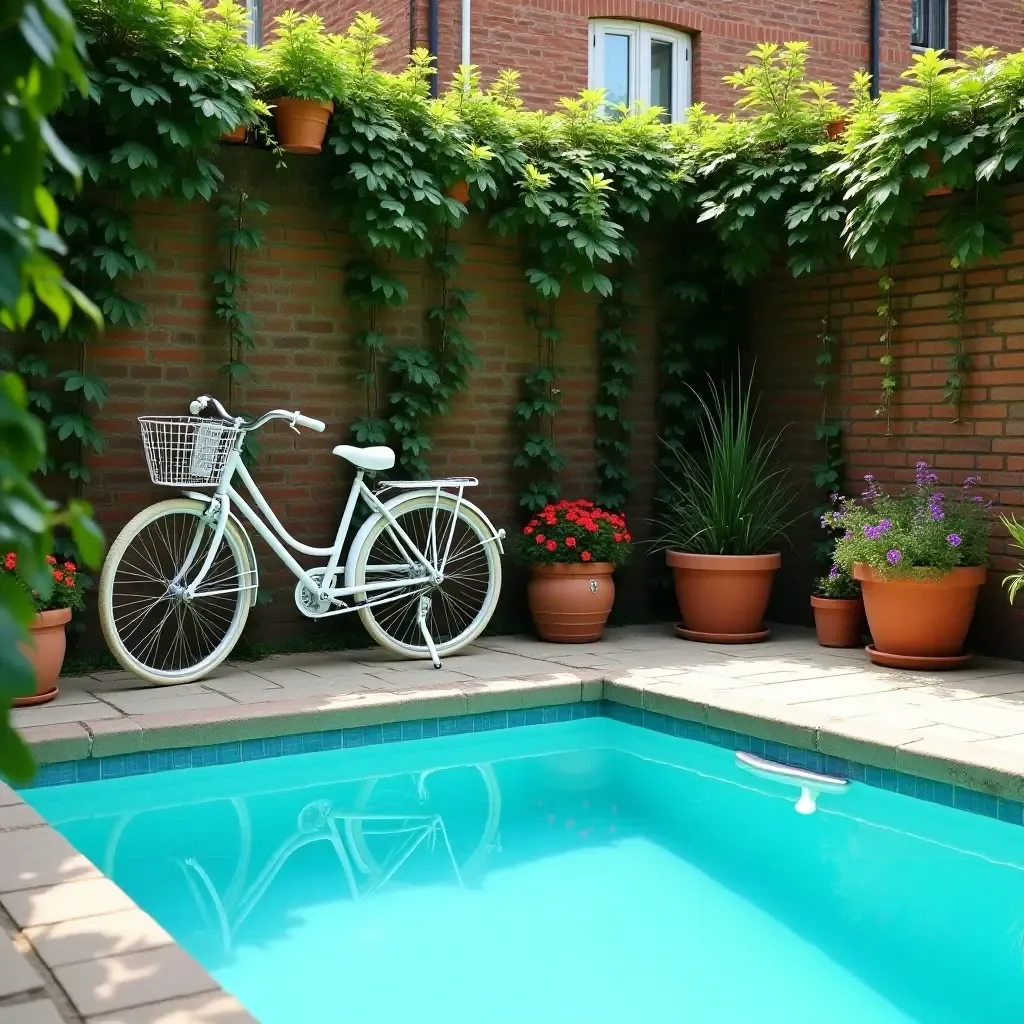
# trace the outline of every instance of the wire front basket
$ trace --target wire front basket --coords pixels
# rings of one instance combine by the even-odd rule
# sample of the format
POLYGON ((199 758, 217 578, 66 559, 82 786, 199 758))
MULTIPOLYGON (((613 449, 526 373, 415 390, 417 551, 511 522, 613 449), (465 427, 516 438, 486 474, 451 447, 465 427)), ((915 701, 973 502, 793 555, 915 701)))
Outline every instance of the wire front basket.
POLYGON ((139 418, 144 448, 150 475, 154 484, 169 486, 215 487, 219 484, 241 428, 232 423, 190 416, 152 416, 139 418))

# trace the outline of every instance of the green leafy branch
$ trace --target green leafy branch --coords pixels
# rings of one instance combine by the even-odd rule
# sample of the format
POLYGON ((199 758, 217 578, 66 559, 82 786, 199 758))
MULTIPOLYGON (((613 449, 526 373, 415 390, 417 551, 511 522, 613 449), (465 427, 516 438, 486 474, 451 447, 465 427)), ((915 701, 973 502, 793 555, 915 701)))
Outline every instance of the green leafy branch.
POLYGON ((636 339, 630 328, 637 315, 637 282, 623 273, 612 277, 612 293, 599 304, 599 323, 597 337, 599 362, 595 416, 595 441, 598 488, 596 502, 605 509, 622 510, 634 485, 630 470, 631 443, 634 425, 622 412, 630 394, 636 374, 636 339))

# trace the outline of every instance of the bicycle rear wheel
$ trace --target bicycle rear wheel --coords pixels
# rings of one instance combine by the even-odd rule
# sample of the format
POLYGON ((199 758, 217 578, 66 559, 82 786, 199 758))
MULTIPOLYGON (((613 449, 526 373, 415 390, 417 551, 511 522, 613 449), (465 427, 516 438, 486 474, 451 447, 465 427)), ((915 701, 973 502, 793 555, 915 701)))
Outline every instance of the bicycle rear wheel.
MULTIPOLYGON (((501 559, 491 529, 474 510, 459 502, 450 495, 425 494, 405 502, 392 512, 397 522, 419 550, 444 573, 441 584, 395 591, 387 602, 359 610, 360 618, 371 637, 380 645, 401 656, 411 658, 431 657, 417 620, 422 596, 431 600, 425 621, 440 655, 451 654, 471 643, 484 630, 495 609, 501 586, 501 559)), ((355 559, 355 585, 421 576, 422 566, 410 562, 404 544, 400 542, 389 522, 381 516, 371 529, 355 559)))
POLYGON ((232 650, 245 625, 253 595, 256 568, 251 563, 247 541, 238 526, 229 519, 208 573, 193 598, 187 600, 179 592, 196 578, 210 549, 215 529, 202 521, 207 507, 198 500, 182 498, 161 502, 147 508, 130 521, 114 541, 103 568, 98 593, 101 626, 111 652, 125 669, 158 686, 196 681, 221 663, 232 650))

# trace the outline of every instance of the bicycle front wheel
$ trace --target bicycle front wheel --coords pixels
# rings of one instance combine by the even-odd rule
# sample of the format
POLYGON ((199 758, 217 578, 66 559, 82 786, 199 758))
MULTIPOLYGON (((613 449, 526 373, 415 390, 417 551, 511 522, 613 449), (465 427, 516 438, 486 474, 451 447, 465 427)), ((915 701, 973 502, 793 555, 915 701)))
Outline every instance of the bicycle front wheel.
POLYGON ((245 537, 237 525, 229 518, 209 570, 193 597, 187 599, 181 591, 195 580, 210 551, 215 529, 202 519, 207 507, 198 500, 182 498, 161 502, 147 508, 130 521, 114 541, 103 568, 98 593, 101 626, 111 652, 126 670, 153 684, 166 685, 196 681, 221 663, 232 650, 244 627, 251 604, 255 574, 245 537))
MULTIPOLYGON (((489 527, 474 510, 457 500, 446 494, 437 499, 430 493, 408 501, 392 512, 399 526, 424 556, 444 574, 439 585, 365 594, 370 601, 386 596, 387 602, 360 609, 359 614, 366 630, 378 644, 405 658, 430 658, 418 621, 421 597, 430 598, 425 621, 440 655, 451 654, 471 643, 486 627, 495 610, 501 585, 501 562, 497 544, 489 527)), ((381 516, 371 529, 355 560, 355 585, 407 578, 422 574, 421 566, 410 563, 405 546, 386 519, 381 516)))

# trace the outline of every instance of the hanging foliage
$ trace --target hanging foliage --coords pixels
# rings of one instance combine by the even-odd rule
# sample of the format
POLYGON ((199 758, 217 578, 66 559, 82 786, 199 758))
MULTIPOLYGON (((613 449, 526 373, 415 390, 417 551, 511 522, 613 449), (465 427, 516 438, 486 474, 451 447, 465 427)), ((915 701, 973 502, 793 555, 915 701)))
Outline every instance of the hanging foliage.
POLYGON ((599 307, 598 350, 598 381, 595 408, 595 441, 598 488, 596 499, 598 504, 613 511, 622 511, 634 485, 630 461, 633 423, 623 412, 636 375, 636 338, 632 331, 632 324, 637 314, 638 286, 636 280, 624 269, 612 277, 612 293, 602 300, 599 307))

